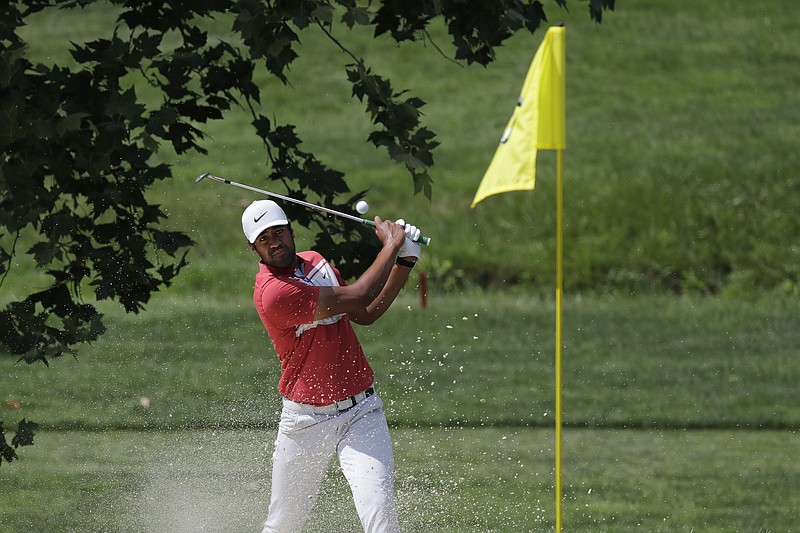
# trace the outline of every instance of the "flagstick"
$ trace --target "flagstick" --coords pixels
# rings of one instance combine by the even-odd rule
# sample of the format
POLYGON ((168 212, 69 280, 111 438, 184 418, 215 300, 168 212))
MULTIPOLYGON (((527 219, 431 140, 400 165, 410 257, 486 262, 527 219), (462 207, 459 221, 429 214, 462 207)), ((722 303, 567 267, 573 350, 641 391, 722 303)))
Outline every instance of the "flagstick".
POLYGON ((557 153, 557 226, 556 261, 557 265, 556 282, 556 341, 555 370, 555 395, 556 442, 555 447, 556 463, 555 467, 556 485, 556 533, 561 533, 562 517, 562 496, 561 465, 562 453, 561 449, 562 433, 561 381, 562 345, 562 299, 563 277, 563 178, 562 174, 563 168, 563 150, 559 149, 557 153))
POLYGON ((565 43, 565 29, 563 25, 549 28, 532 61, 516 106, 493 158, 476 192, 471 207, 491 195, 518 190, 533 190, 535 182, 535 162, 538 149, 557 150, 557 262, 555 388, 556 458, 556 533, 561 533, 562 504, 561 459, 562 424, 561 391, 562 308, 563 268, 563 176, 563 150, 566 144, 565 43), (514 128, 528 120, 530 128, 514 128))

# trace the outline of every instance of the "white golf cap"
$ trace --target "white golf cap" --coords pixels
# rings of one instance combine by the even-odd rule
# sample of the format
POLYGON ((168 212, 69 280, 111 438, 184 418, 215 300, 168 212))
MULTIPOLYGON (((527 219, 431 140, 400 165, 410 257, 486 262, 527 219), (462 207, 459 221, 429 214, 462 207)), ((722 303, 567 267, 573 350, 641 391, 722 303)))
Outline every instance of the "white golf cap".
POLYGON ((244 233, 247 239, 251 244, 255 242, 256 238, 266 229, 275 226, 288 225, 289 223, 284 212, 278 204, 270 200, 256 200, 246 208, 242 216, 242 224, 244 233))

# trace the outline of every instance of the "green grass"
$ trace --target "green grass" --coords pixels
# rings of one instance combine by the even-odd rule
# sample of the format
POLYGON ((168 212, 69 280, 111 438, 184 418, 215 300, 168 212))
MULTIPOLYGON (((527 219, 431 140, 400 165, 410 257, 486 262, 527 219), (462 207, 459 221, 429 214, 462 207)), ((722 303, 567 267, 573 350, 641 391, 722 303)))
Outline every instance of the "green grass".
MULTIPOLYGON (((1 531, 140 531, 157 532, 200 531, 256 531, 265 517, 268 493, 268 461, 274 435, 264 430, 160 432, 44 432, 21 464, 3 468, 4 485, 11 488, 0 502, 1 531)), ((768 431, 643 431, 571 429, 564 432, 563 465, 564 531, 763 532, 791 531, 798 518, 800 470, 793 458, 800 440, 797 433, 768 431)), ((554 527, 553 430, 522 428, 406 428, 393 430, 397 461, 397 496, 404 532, 521 531, 552 531, 554 527)), ((356 517, 343 476, 331 471, 307 532, 352 531, 356 517)))
MULTIPOLYGON (((800 380, 796 349, 800 344, 798 301, 741 301, 694 297, 643 296, 613 299, 585 296, 567 298, 564 304, 564 423, 575 427, 684 428, 800 428, 800 397, 794 384, 800 380)), ((108 333, 97 342, 82 349, 76 361, 63 356, 47 367, 17 363, 0 378, 1 393, 23 403, 21 414, 51 429, 226 427, 254 427, 272 423, 279 402, 275 391, 279 370, 272 346, 252 306, 247 282, 238 283, 237 298, 175 298, 161 294, 142 315, 127 315, 113 307, 107 307, 108 333), (139 406, 141 396, 152 400, 149 409, 139 406)), ((379 324, 357 330, 376 371, 378 386, 387 399, 390 421, 398 426, 443 425, 479 427, 486 425, 553 427, 554 311, 553 301, 521 293, 433 296, 424 310, 412 286, 405 293, 379 324)))
MULTIPOLYGON (((800 217, 798 166, 798 27, 789 16, 795 3, 781 0, 739 4, 643 1, 620 4, 600 27, 591 23, 580 1, 567 14, 549 6, 551 22, 567 22, 568 114, 563 383, 564 531, 790 531, 796 528, 800 474, 795 459, 800 429, 798 283, 800 217)), ((364 141, 370 128, 359 104, 351 100, 341 67, 348 60, 314 34, 306 34, 289 90, 263 78, 264 103, 279 122, 296 123, 308 149, 347 174, 352 190, 367 189, 372 214, 406 217, 435 238, 420 266, 429 272, 429 306, 422 310, 413 282, 382 322, 358 331, 375 369, 395 441, 400 512, 407 531, 552 531, 554 527, 554 225, 553 154, 541 153, 536 191, 491 197, 474 210, 468 209, 542 33, 512 38, 489 69, 455 67, 430 46, 397 47, 360 33, 346 39, 380 72, 426 100, 426 122, 439 133, 433 201, 413 196, 410 178, 364 141)), ((149 193, 170 212, 170 227, 186 231, 198 244, 189 255, 190 265, 169 290, 155 296, 141 315, 126 315, 114 304, 102 303, 109 331, 99 341, 44 367, 4 361, 0 377, 0 418, 9 434, 22 417, 41 423, 35 446, 19 449, 20 461, 0 466, 0 531, 256 531, 265 514, 270 453, 279 400, 275 391, 279 365, 250 301, 255 265, 241 238, 238 216, 252 195, 216 184, 193 184, 193 178, 204 170, 264 187, 265 158, 238 111, 207 128, 209 156, 178 157, 163 151, 177 176, 149 193), (9 398, 22 402, 19 411, 4 407, 9 398)), ((110 26, 108 9, 100 5, 74 15, 43 13, 26 28, 34 55, 44 60, 63 56, 67 41, 110 26)), ((344 480, 332 471, 308 531, 349 531, 355 516, 344 480)), ((0 301, 7 302, 41 281, 21 258, 3 285, 0 301)), ((433 30, 438 45, 447 47, 440 28, 433 30)))
MULTIPOLYGON (((760 287, 789 289, 797 284, 800 248, 792 244, 800 230, 798 218, 784 216, 798 210, 797 152, 790 141, 798 136, 797 70, 799 30, 783 14, 792 8, 788 2, 773 1, 745 5, 733 13, 722 6, 698 8, 694 2, 672 3, 645 1, 622 6, 598 28, 576 7, 569 15, 551 8, 551 20, 567 22, 568 101, 568 148, 565 155, 565 247, 567 288, 706 290, 752 290, 760 287)), ((426 100, 426 122, 439 134, 433 202, 412 196, 409 178, 363 141, 370 128, 351 99, 339 68, 347 59, 312 34, 305 37, 303 52, 291 90, 266 85, 278 119, 296 123, 309 149, 347 174, 354 190, 368 189, 373 212, 406 216, 434 237, 428 261, 434 285, 446 283, 453 264, 469 281, 500 285, 519 281, 538 286, 554 279, 554 192, 552 154, 541 154, 536 192, 495 196, 473 210, 468 207, 517 96, 534 50, 542 37, 518 36, 498 51, 498 61, 489 68, 461 68, 445 61, 433 47, 396 48, 384 42, 368 46, 354 37, 352 41, 378 69, 426 100)), ((187 179, 208 168, 247 181, 261 182, 257 145, 227 141, 233 133, 230 122, 211 125, 215 151, 209 157, 175 162, 187 179)), ((238 193, 216 190, 224 206, 238 193)), ((235 231, 237 206, 226 220, 235 231)), ((178 222, 188 209, 173 204, 178 222)), ((442 46, 448 41, 441 33, 433 33, 442 46)))
MULTIPOLYGON (((578 531, 789 531, 797 519, 796 487, 800 473, 794 462, 800 424, 797 301, 753 301, 641 295, 627 298, 571 297, 565 303, 563 486, 565 528, 578 531)), ((0 391, 23 404, 20 410, 3 412, 7 425, 23 416, 43 424, 34 446, 20 449, 21 461, 1 466, 8 492, 0 507, 8 531, 72 530, 117 532, 126 526, 143 531, 180 531, 187 523, 204 531, 253 530, 263 517, 268 490, 269 457, 279 403, 275 387, 279 366, 244 289, 234 298, 175 298, 162 294, 145 314, 133 316, 108 308, 109 333, 82 352, 77 361, 58 358, 49 368, 16 364, 0 377, 0 391)), ((554 518, 553 301, 520 293, 469 294, 431 297, 425 310, 411 287, 379 324, 357 330, 376 370, 396 446, 401 514, 407 531, 552 531, 554 518)), ((308 531, 348 531, 354 516, 342 476, 333 470, 308 531)))
MULTIPOLYGON (((800 136, 800 107, 797 94, 800 29, 787 14, 794 8, 793 0, 770 0, 738 6, 645 0, 621 5, 597 27, 579 2, 568 13, 549 3, 550 22, 567 24, 567 150, 565 154, 565 284, 569 290, 655 290, 750 293, 767 289, 797 295, 800 218, 786 215, 800 211, 800 181, 794 171, 799 162, 794 140, 800 136)), ((553 153, 541 152, 536 191, 493 196, 473 210, 468 207, 514 104, 541 34, 516 36, 497 52, 497 61, 489 67, 462 67, 446 60, 432 44, 420 43, 399 47, 363 31, 351 33, 337 27, 337 36, 397 85, 425 99, 425 123, 438 133, 433 200, 414 195, 410 178, 382 152, 365 142, 371 126, 361 104, 351 98, 342 67, 351 60, 315 31, 303 32, 299 59, 290 72, 291 88, 261 76, 264 112, 277 122, 296 124, 306 149, 315 152, 325 163, 344 172, 353 191, 367 190, 372 214, 409 219, 433 237, 434 246, 425 252, 433 289, 468 283, 497 287, 520 282, 536 288, 554 279, 555 203, 553 153)), ((200 244, 189 256, 190 262, 228 274, 229 257, 241 248, 238 216, 253 194, 210 183, 195 185, 192 178, 205 171, 264 187, 267 161, 244 112, 234 110, 222 121, 206 125, 208 155, 175 156, 165 149, 163 156, 172 166, 175 178, 158 186, 150 193, 171 215, 170 226, 187 232, 200 244)), ((113 12, 97 7, 76 14, 81 24, 61 24, 70 14, 40 14, 27 29, 33 56, 45 61, 64 56, 68 41, 110 28, 113 12)), ((431 30, 437 46, 447 50, 449 41, 440 27, 431 30)), ((214 31, 224 38, 226 29, 222 21, 214 31)))

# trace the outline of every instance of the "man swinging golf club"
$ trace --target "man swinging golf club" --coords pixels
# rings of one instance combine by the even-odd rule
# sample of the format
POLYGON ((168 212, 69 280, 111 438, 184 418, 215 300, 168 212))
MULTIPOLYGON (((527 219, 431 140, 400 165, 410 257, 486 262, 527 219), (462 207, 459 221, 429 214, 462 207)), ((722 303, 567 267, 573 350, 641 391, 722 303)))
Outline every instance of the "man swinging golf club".
POLYGON ((273 456, 271 498, 264 533, 300 532, 314 506, 331 458, 336 455, 351 488, 357 511, 365 532, 399 532, 394 493, 394 462, 391 442, 381 400, 374 390, 374 375, 350 322, 370 325, 385 312, 395 299, 420 255, 419 230, 414 226, 374 218, 375 232, 382 246, 370 267, 351 285, 345 284, 338 271, 315 251, 296 252, 293 230, 283 210, 272 200, 257 200, 247 207, 242 216, 243 229, 250 247, 260 258, 254 291, 254 303, 281 362, 279 389, 283 405, 273 456))

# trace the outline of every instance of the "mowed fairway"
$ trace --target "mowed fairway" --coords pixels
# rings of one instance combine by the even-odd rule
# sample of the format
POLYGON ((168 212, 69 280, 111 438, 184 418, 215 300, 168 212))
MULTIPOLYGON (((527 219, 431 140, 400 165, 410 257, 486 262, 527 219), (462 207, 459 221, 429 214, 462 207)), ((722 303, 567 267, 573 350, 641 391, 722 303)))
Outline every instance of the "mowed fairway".
MULTIPOLYGON (((565 346, 564 523, 570 531, 790 531, 798 518, 800 471, 794 458, 800 445, 797 347, 800 343, 798 303, 639 296, 635 298, 584 297, 567 299, 564 319, 570 334, 565 346)), ((254 531, 265 514, 272 438, 279 403, 274 389, 279 367, 247 301, 206 299, 189 305, 164 295, 140 318, 109 309, 109 335, 83 351, 77 360, 57 360, 49 369, 16 365, 0 378, 3 393, 22 402, 22 410, 4 412, 39 421, 43 426, 33 447, 20 450, 22 461, 1 468, 9 489, 0 506, 6 531, 254 531)), ((396 445, 398 495, 406 531, 550 531, 554 523, 554 475, 552 302, 519 294, 497 293, 432 297, 424 310, 411 287, 382 323, 357 330, 374 362, 396 445)), ((355 515, 343 478, 333 469, 308 531, 351 531, 355 515)))
MULTIPOLYGON (((26 455, 26 462, 3 471, 3 482, 12 488, 2 501, 2 531, 72 531, 213 532, 258 531, 266 512, 268 488, 267 457, 271 451, 270 430, 186 430, 165 432, 117 431, 98 432, 47 431, 26 455)), ((569 531, 777 532, 792 531, 798 518, 800 469, 792 459, 800 445, 800 436, 792 432, 731 430, 687 431, 570 429, 565 432, 564 530, 569 531)), ((419 428, 393 429, 397 459, 397 492, 404 532, 444 531, 553 531, 552 430, 524 428, 419 428)), ((354 532, 356 517, 343 476, 332 470, 306 532, 354 532)))

